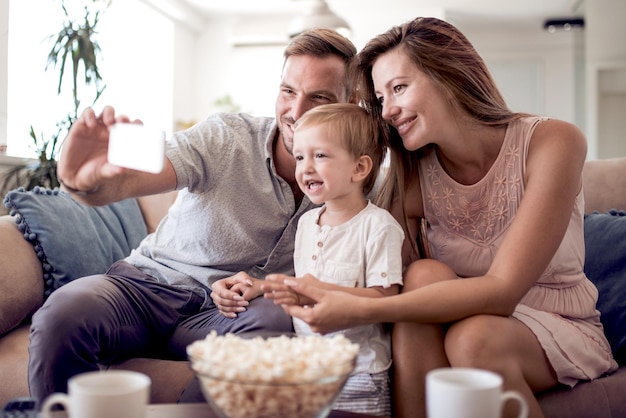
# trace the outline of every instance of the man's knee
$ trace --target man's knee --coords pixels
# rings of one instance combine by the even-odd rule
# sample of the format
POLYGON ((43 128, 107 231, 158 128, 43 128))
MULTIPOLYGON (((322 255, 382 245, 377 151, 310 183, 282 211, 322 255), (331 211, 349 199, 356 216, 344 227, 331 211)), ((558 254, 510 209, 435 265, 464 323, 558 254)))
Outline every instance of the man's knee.
POLYGON ((70 333, 74 323, 84 323, 91 314, 99 315, 98 305, 103 302, 103 294, 107 294, 108 282, 101 276, 88 276, 71 282, 52 293, 41 308, 32 317, 32 329, 61 337, 64 332, 70 333))

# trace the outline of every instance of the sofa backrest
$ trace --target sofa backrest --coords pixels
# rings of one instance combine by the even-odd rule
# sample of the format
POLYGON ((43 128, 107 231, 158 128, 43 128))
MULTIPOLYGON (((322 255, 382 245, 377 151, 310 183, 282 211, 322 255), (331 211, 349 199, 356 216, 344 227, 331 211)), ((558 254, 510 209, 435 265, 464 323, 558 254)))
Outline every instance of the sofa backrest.
MULTIPOLYGON (((590 213, 594 211, 605 212, 611 209, 626 209, 626 157, 619 158, 590 160, 585 163, 583 174, 583 183, 585 198, 585 212, 590 213)), ((141 197, 138 200, 149 233, 154 231, 159 223, 176 199, 177 191, 167 193, 141 197)))
POLYGON ((137 199, 147 227, 148 233, 154 232, 159 223, 166 214, 170 207, 174 202, 177 195, 177 191, 174 191, 166 193, 140 197, 137 199))
POLYGON ((618 157, 620 158, 590 160, 586 162, 583 171, 583 183, 585 199, 585 213, 591 213, 594 211, 605 212, 611 209, 617 209, 626 210, 626 157, 618 157))

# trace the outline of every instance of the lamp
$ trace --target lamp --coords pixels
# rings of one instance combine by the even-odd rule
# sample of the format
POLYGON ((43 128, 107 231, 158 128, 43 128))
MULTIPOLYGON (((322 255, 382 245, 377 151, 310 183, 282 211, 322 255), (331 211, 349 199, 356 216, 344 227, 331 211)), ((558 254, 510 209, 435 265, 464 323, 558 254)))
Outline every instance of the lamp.
POLYGON ((327 28, 336 30, 345 36, 349 36, 350 28, 348 24, 344 19, 337 15, 330 9, 325 0, 314 0, 309 6, 304 14, 293 19, 288 30, 289 37, 292 38, 307 30, 317 28, 327 28))
POLYGON ((575 17, 571 18, 563 18, 549 19, 544 22, 544 29, 552 33, 561 30, 565 31, 580 30, 584 30, 584 18, 580 17, 575 17))

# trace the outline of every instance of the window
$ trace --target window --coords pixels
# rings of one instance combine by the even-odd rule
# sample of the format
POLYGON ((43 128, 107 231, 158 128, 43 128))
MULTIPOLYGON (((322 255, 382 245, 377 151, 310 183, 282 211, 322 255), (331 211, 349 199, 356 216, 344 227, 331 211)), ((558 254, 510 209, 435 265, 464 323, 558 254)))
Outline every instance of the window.
MULTIPOLYGON (((168 19, 140 0, 113 0, 98 24, 97 40, 100 46, 102 59, 98 64, 106 89, 95 105, 97 111, 108 104, 114 106, 118 113, 123 113, 134 119, 141 119, 145 124, 171 132, 173 120, 174 24, 168 19)), ((43 133, 47 138, 55 132, 57 121, 62 120, 73 109, 70 85, 64 86, 61 95, 57 97, 58 70, 54 68, 45 69, 48 55, 53 43, 48 37, 58 32, 64 20, 60 0, 10 0, 9 13, 8 56, 7 141, 9 156, 36 157, 30 146, 32 140, 29 135, 31 124, 37 134, 43 133)), ((82 2, 67 0, 68 10, 78 10, 78 14, 71 12, 73 17, 82 18, 82 2)), ((89 96, 81 105, 81 110, 92 102, 89 96)), ((86 89, 79 86, 79 99, 86 89)), ((70 82, 71 76, 67 73, 63 80, 70 82)))

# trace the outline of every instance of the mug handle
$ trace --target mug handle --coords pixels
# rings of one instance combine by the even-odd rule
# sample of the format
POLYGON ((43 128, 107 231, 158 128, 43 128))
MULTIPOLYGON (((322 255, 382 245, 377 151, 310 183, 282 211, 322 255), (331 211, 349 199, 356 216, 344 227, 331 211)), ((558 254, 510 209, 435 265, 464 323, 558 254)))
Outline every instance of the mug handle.
POLYGON ((501 404, 503 407, 507 400, 516 400, 520 406, 519 411, 518 418, 528 418, 528 406, 525 400, 521 395, 521 394, 515 391, 507 391, 501 394, 501 404))
POLYGON ((54 393, 48 397, 44 402, 42 406, 42 410, 41 411, 43 418, 49 418, 51 417, 50 413, 50 409, 55 405, 59 404, 63 405, 67 412, 69 417, 69 396, 64 393, 54 393))

